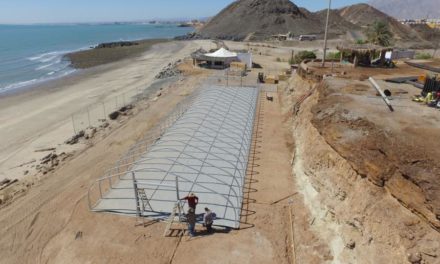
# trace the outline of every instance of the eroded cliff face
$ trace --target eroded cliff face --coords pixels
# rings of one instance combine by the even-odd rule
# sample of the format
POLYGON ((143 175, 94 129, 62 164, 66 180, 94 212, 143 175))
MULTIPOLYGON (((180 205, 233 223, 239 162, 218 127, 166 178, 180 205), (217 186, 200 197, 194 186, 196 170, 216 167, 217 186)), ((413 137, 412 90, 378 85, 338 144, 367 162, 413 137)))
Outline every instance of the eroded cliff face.
POLYGON ((429 117, 425 117, 427 121, 421 125, 411 122, 424 117, 418 116, 416 112, 412 115, 404 113, 387 113, 385 108, 380 106, 372 110, 363 109, 362 97, 366 97, 371 90, 366 90, 364 94, 359 94, 351 96, 349 92, 344 95, 338 88, 345 88, 345 84, 332 83, 327 86, 322 86, 319 90, 319 98, 316 105, 312 110, 313 116, 312 123, 330 146, 346 159, 357 173, 362 177, 366 177, 369 181, 378 186, 383 187, 404 206, 425 219, 438 231, 440 231, 440 141, 435 140, 436 134, 440 134, 440 129, 435 126, 431 126, 429 117), (374 120, 382 115, 394 115, 393 120, 386 124, 375 123, 374 120), (398 122, 408 122, 408 124, 402 124, 398 122))
MULTIPOLYGON (((435 230, 437 224, 434 212, 439 198, 435 181, 438 167, 425 166, 431 163, 435 149, 426 150, 426 145, 418 145, 419 135, 410 129, 413 125, 408 120, 406 115, 387 117, 387 109, 375 98, 367 99, 370 94, 374 97, 374 93, 366 84, 345 80, 326 80, 326 84, 321 84, 312 96, 303 103, 293 122, 293 131, 295 143, 295 156, 293 164, 294 177, 309 214, 309 227, 318 238, 313 240, 302 240, 299 245, 298 254, 306 259, 310 248, 315 248, 318 242, 327 246, 331 253, 331 257, 316 263, 408 263, 409 259, 421 259, 426 263, 440 263, 440 233, 435 230), (371 104, 370 99, 377 103, 371 104)), ((296 78, 284 89, 286 105, 292 106, 312 85, 296 78)), ((423 121, 417 121, 415 125, 420 125, 423 121)))

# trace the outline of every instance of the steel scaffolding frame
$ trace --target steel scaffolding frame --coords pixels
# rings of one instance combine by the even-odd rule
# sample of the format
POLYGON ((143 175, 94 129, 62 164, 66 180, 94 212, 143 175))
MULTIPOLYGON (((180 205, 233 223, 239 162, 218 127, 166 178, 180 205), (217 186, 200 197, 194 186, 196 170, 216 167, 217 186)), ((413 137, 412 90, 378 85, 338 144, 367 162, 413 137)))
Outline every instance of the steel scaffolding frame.
MULTIPOLYGON (((160 137, 156 138, 151 146, 147 147, 142 144, 135 145, 126 156, 124 156, 115 168, 109 169, 114 173, 97 181, 101 191, 99 199, 94 205, 89 201, 90 210, 131 214, 137 214, 133 189, 133 175, 135 175, 137 185, 147 193, 154 212, 142 212, 142 216, 147 216, 164 219, 170 214, 176 203, 176 192, 182 194, 194 192, 199 196, 201 205, 209 207, 217 213, 217 225, 239 228, 241 208, 243 200, 243 191, 251 142, 259 89, 252 87, 225 87, 211 86, 203 89, 194 99, 188 108, 160 137), (108 191, 104 194, 101 189, 101 182, 109 182, 108 191), (124 164, 122 170, 120 164, 124 164)), ((198 214, 203 210, 198 209, 198 214)))

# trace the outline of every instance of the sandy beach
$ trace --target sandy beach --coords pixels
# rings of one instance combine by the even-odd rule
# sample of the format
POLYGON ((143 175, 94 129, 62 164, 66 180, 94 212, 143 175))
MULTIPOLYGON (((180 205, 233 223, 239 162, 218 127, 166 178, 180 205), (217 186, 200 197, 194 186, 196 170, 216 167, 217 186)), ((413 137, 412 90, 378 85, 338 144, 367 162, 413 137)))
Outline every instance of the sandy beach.
POLYGON ((0 179, 23 179, 27 175, 32 175, 32 161, 41 159, 47 152, 34 152, 38 150, 57 147, 57 152, 67 152, 82 148, 81 144, 70 146, 62 144, 75 133, 71 116, 108 99, 136 89, 145 89, 150 86, 159 72, 169 64, 188 56, 194 50, 210 42, 197 41, 199 42, 169 42, 155 45, 146 52, 137 57, 80 71, 70 76, 43 84, 17 93, 0 96, 0 179), (25 163, 30 163, 25 166, 19 166, 25 163))

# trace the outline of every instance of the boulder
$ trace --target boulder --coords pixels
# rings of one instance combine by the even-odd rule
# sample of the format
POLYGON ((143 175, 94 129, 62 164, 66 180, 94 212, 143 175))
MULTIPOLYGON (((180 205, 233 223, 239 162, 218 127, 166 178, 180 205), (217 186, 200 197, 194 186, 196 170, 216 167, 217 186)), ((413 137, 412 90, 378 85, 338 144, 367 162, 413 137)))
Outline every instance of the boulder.
POLYGON ((84 136, 85 132, 83 130, 79 132, 71 138, 66 141, 65 143, 70 145, 74 145, 74 144, 78 143, 79 139, 84 136))
POLYGON ((350 240, 346 245, 347 248, 350 249, 354 249, 356 245, 355 241, 354 240, 350 240))
POLYGON ((107 128, 109 125, 109 123, 107 122, 105 122, 101 124, 100 127, 103 128, 107 128))
POLYGON ((116 120, 119 116, 120 112, 119 111, 115 111, 109 114, 110 121, 111 120, 116 120))
POLYGON ((85 139, 89 139, 93 138, 97 131, 96 128, 92 127, 90 127, 86 129, 85 132, 84 137, 85 139))
POLYGON ((420 253, 412 253, 408 255, 408 261, 413 264, 420 264, 422 261, 422 257, 420 253))

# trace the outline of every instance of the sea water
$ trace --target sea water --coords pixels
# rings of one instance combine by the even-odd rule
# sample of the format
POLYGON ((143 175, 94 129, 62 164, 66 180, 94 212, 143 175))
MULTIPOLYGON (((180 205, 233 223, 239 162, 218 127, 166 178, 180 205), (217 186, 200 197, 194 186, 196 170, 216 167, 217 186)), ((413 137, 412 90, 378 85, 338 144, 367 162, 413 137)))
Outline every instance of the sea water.
POLYGON ((193 30, 192 28, 180 27, 176 24, 140 24, 116 24, 67 24, 59 25, 0 25, 0 93, 35 84, 39 82, 62 77, 74 72, 73 68, 69 66, 70 62, 63 56, 67 53, 91 48, 97 44, 107 42, 162 38, 172 38, 179 35, 183 35, 193 30))

